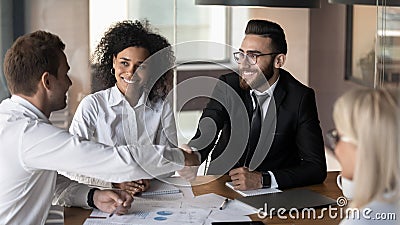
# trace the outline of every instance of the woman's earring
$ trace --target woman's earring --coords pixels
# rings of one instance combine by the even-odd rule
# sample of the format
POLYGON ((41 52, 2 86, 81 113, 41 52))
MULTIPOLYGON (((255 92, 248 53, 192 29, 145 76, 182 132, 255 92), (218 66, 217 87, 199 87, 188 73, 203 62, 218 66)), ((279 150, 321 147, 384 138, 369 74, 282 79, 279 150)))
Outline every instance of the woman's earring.
POLYGON ((111 68, 110 73, 113 75, 115 75, 115 69, 113 68, 111 68))

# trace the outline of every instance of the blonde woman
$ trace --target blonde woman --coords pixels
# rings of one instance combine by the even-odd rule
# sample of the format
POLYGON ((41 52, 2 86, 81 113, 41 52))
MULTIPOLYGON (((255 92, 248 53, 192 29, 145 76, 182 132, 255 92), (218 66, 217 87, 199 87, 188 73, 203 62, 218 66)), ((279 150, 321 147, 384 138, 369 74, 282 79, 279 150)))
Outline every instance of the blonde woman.
POLYGON ((399 127, 399 96, 400 92, 396 90, 374 89, 361 89, 349 91, 337 100, 334 106, 333 118, 337 129, 328 133, 327 143, 328 147, 335 150, 335 153, 342 167, 342 177, 351 181, 353 186, 352 201, 350 207, 359 209, 359 217, 355 214, 349 214, 341 223, 342 225, 357 224, 398 224, 400 217, 399 209, 400 193, 400 161, 399 136, 400 132, 399 127))

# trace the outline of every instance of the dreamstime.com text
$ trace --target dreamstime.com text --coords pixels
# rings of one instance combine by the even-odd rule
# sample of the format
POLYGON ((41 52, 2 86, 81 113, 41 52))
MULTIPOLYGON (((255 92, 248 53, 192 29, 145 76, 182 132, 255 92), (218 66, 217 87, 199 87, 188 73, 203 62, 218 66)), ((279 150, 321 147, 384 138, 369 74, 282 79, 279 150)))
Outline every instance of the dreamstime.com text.
POLYGON ((345 207, 349 201, 344 197, 339 197, 337 200, 337 205, 329 205, 328 208, 322 208, 321 210, 317 210, 313 208, 305 208, 301 209, 293 208, 287 210, 284 208, 269 208, 267 203, 264 204, 264 208, 259 208, 257 214, 260 219, 264 219, 268 217, 272 219, 275 216, 282 220, 291 219, 310 219, 317 220, 325 218, 327 216, 332 219, 338 219, 336 218, 344 219, 361 220, 359 219, 372 220, 397 220, 397 216, 395 212, 377 212, 369 208, 358 209, 358 208, 345 207))

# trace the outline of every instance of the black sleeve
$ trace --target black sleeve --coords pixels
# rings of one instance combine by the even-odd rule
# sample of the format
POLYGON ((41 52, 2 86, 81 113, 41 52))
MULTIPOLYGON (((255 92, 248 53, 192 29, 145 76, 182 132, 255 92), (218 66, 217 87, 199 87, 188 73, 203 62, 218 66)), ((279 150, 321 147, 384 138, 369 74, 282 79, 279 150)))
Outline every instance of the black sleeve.
POLYGON ((207 105, 203 110, 202 114, 200 118, 198 127, 195 135, 189 143, 189 146, 194 147, 198 150, 201 155, 202 162, 207 159, 208 155, 214 147, 219 134, 225 123, 229 123, 229 117, 227 111, 223 105, 226 105, 224 96, 226 96, 226 80, 223 74, 219 79, 215 87, 207 105))
POLYGON ((308 89, 303 95, 300 102, 298 113, 298 123, 295 135, 295 141, 301 160, 300 164, 289 168, 278 169, 271 171, 274 175, 279 187, 283 189, 293 187, 303 186, 321 183, 325 180, 327 173, 326 163, 322 133, 319 123, 314 91, 312 89, 308 89))

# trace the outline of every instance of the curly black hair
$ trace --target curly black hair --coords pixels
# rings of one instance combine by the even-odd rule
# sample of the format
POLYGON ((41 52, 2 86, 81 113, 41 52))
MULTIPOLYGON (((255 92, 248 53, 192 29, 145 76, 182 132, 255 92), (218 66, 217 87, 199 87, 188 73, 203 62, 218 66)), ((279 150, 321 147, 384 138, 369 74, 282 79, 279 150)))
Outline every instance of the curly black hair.
POLYGON ((172 88, 172 78, 173 74, 171 69, 174 65, 175 57, 170 45, 166 38, 152 31, 148 20, 138 21, 134 21, 126 20, 115 24, 107 30, 96 48, 91 60, 92 69, 92 92, 94 92, 115 86, 116 81, 115 77, 111 72, 113 65, 113 56, 115 56, 120 52, 129 47, 143 47, 149 51, 150 56, 147 60, 151 76, 148 81, 147 85, 150 89, 148 97, 150 101, 155 102, 159 99, 164 100, 169 92, 172 88))

